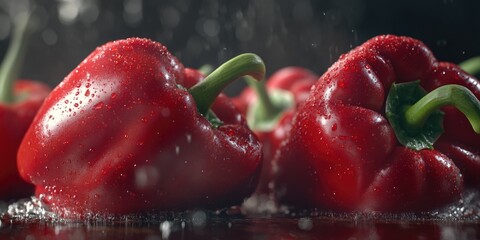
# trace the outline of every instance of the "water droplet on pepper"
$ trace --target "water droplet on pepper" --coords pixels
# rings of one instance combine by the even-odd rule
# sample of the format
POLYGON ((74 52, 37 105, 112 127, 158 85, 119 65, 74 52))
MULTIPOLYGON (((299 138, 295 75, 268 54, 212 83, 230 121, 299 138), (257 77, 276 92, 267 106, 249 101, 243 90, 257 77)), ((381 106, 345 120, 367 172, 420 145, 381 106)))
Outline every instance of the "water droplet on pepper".
POLYGON ((103 108, 104 104, 103 102, 98 102, 100 103, 95 104, 93 108, 95 110, 99 110, 103 108))

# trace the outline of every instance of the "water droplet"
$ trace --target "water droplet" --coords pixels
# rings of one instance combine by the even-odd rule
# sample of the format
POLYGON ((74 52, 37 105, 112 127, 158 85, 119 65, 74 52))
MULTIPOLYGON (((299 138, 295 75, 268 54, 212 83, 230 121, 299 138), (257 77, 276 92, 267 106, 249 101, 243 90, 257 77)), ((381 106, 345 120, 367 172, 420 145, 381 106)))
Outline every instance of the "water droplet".
POLYGON ((144 189, 154 187, 157 183, 159 178, 159 174, 157 170, 157 169, 147 166, 140 166, 137 168, 135 168, 135 186, 139 189, 144 189))
POLYGON ((87 97, 90 95, 90 91, 91 90, 87 89, 84 95, 87 97))
POLYGON ((176 145, 175 147, 175 151, 178 156, 180 152, 180 146, 176 145))
POLYGON ((160 230, 162 233, 162 239, 168 239, 171 232, 172 223, 168 221, 165 221, 160 224, 160 230))
POLYGON ((307 230, 307 231, 312 229, 313 227, 313 223, 311 219, 309 218, 300 218, 298 222, 298 227, 303 230, 307 230))
POLYGON ((201 211, 196 211, 196 212, 192 214, 192 222, 194 226, 199 227, 204 226, 206 224, 207 216, 205 212, 201 211))
POLYGON ((112 93, 110 97, 111 99, 115 99, 117 95, 116 93, 112 93))
POLYGON ((99 110, 103 108, 104 104, 103 102, 98 102, 100 103, 95 104, 93 108, 95 110, 99 110))

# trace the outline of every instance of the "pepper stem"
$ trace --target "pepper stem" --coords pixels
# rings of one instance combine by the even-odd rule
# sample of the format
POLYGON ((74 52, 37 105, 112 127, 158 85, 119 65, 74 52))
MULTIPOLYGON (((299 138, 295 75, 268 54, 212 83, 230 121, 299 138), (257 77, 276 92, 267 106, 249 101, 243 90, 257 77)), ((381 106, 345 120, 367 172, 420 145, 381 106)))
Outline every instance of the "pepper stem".
POLYGON ((459 110, 466 116, 476 133, 480 134, 480 102, 470 90, 460 85, 451 84, 442 86, 434 90, 426 95, 405 111, 405 123, 411 132, 415 132, 422 128, 430 115, 433 111, 438 110, 441 106, 451 105, 455 107, 459 110))
POLYGON ((13 90, 13 83, 16 78, 17 80, 21 67, 20 66, 24 59, 27 47, 27 42, 30 32, 28 31, 30 14, 28 13, 22 13, 14 23, 14 28, 11 39, 10 44, 5 57, 0 67, 0 102, 6 103, 10 103, 14 101, 13 90))
POLYGON ((240 77, 248 75, 259 81, 265 78, 265 66, 263 60, 257 55, 250 53, 245 53, 233 58, 220 66, 209 75, 205 79, 189 89, 189 93, 192 95, 196 102, 198 111, 203 115, 207 114, 210 107, 220 92, 229 84, 240 77))
POLYGON ((281 107, 279 104, 275 104, 266 89, 264 82, 258 82, 253 79, 252 78, 247 76, 245 79, 247 83, 253 90, 256 94, 258 98, 259 110, 257 110, 257 114, 261 112, 261 116, 262 120, 268 120, 276 118, 284 109, 283 104, 281 107))
POLYGON ((480 73, 480 56, 476 57, 474 57, 464 61, 457 66, 459 66, 466 72, 472 75, 476 75, 476 74, 480 73))

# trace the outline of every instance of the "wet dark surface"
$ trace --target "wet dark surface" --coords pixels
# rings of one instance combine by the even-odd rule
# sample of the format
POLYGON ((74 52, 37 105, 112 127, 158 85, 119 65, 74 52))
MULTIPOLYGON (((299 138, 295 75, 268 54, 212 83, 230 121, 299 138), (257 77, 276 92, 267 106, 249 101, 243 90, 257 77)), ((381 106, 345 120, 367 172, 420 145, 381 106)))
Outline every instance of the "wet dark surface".
POLYGON ((446 239, 480 239, 480 208, 478 203, 479 192, 470 190, 459 202, 434 212, 390 214, 370 212, 358 213, 336 213, 317 210, 295 210, 280 206, 270 206, 269 211, 258 212, 261 208, 256 205, 237 207, 215 211, 209 210, 192 210, 181 212, 162 212, 123 216, 110 216, 88 215, 81 218, 61 218, 49 211, 42 201, 34 197, 6 205, 0 205, 0 239, 27 239, 31 240, 50 239, 144 239, 149 240, 172 239, 283 239, 446 239))
POLYGON ((369 220, 339 219, 327 217, 281 218, 251 218, 236 217, 232 218, 207 218, 204 222, 196 223, 190 220, 152 221, 130 221, 126 219, 122 221, 99 221, 64 223, 34 222, 27 223, 13 222, 2 222, 0 233, 0 238, 23 239, 152 239, 283 239, 476 239, 480 238, 480 226, 479 222, 437 221, 422 221, 400 220, 391 221, 379 220, 369 220))

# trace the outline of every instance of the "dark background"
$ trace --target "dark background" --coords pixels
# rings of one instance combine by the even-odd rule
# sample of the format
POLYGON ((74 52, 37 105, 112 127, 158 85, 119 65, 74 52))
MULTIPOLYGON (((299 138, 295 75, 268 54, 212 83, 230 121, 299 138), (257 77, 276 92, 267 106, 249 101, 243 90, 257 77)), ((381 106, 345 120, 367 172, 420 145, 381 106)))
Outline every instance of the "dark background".
MULTIPOLYGON (((301 0, 293 1, 253 0, 247 1, 183 0, 169 1, 139 0, 0 0, 0 57, 4 54, 9 41, 10 17, 15 15, 19 8, 34 7, 39 29, 32 37, 21 76, 47 82, 54 87, 97 46, 109 41, 133 36, 150 38, 162 43, 188 67, 198 67, 208 63, 217 66, 228 59, 243 52, 255 52, 264 59, 269 74, 283 66, 294 65, 306 67, 319 74, 323 73, 339 56, 372 37, 381 34, 407 35, 421 40, 428 45, 440 60, 458 62, 480 54, 480 0, 411 0, 397 1, 375 0, 327 0, 319 1, 301 0)), ((236 93, 243 85, 238 83, 227 90, 231 94, 236 93)))

